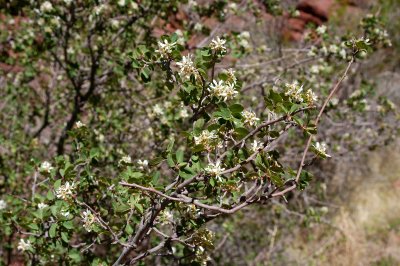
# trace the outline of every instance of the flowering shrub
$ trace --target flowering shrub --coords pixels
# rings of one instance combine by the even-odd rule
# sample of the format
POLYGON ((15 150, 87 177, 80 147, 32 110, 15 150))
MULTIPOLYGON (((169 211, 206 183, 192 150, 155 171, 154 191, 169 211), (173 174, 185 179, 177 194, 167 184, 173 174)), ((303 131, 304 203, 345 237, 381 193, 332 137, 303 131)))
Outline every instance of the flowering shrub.
MULTIPOLYGON (((208 3, 172 1, 65 1, 29 1, 19 7, 25 16, 18 30, 8 32, 2 39, 13 36, 9 46, 17 56, 6 58, 8 64, 21 66, 23 71, 6 73, 2 79, 4 104, 2 118, 1 184, 0 219, 3 262, 8 264, 15 255, 32 264, 109 265, 123 265, 151 260, 158 255, 163 263, 206 263, 214 247, 214 233, 207 228, 209 221, 232 214, 250 205, 261 205, 306 187, 313 176, 303 168, 318 159, 334 156, 334 151, 316 133, 325 112, 343 114, 334 98, 357 62, 378 48, 391 43, 375 16, 369 16, 361 22, 362 32, 349 36, 332 37, 326 26, 317 27, 308 37, 303 59, 284 67, 268 66, 264 61, 250 62, 254 55, 274 53, 262 45, 257 47, 248 31, 236 32, 230 29, 220 33, 202 24, 201 18, 213 17, 225 28, 232 16, 249 15, 258 18, 256 3, 227 3, 223 1, 208 3), (181 21, 180 28, 158 36, 180 9, 190 9, 194 18, 181 21), (294 163, 284 159, 289 150, 296 150, 294 163), (265 66, 260 69, 240 66, 240 62, 265 66), (255 94, 252 90, 260 88, 261 94, 255 94), (193 44, 196 35, 203 38, 193 44), (292 72, 298 65, 302 70, 292 72)), ((360 109, 365 91, 352 93, 345 103, 353 111, 360 109)), ((388 100, 381 99, 380 112, 385 114, 396 109, 388 100)), ((275 1, 264 1, 267 8, 277 14, 282 11, 275 1)))

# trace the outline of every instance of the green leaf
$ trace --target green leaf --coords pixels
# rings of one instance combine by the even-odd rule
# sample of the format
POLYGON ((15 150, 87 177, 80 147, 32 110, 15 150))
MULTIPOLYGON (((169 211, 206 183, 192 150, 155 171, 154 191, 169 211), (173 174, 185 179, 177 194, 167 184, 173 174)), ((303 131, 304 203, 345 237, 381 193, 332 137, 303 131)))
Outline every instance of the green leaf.
POLYGON ((282 177, 281 179, 280 175, 276 174, 272 174, 270 177, 272 182, 277 186, 283 186, 284 183, 283 182, 282 177))
POLYGON ((39 228, 37 224, 36 223, 32 223, 27 226, 33 230, 39 230, 39 228))
POLYGON ((50 228, 49 231, 49 235, 52 239, 53 238, 56 236, 56 231, 58 226, 57 223, 53 223, 50 228))
POLYGON ((312 174, 306 171, 302 171, 300 177, 299 182, 300 180, 299 184, 299 188, 300 190, 304 190, 309 184, 309 183, 312 179, 313 178, 312 174))
POLYGON ((98 157, 98 156, 100 153, 99 149, 95 148, 92 148, 90 151, 90 158, 94 158, 98 157))
MULTIPOLYGON (((58 189, 61 185, 61 181, 63 180, 59 179, 55 181, 54 185, 54 189, 58 189)), ((60 173, 61 171, 63 169, 60 169, 60 173)))
POLYGON ((65 232, 61 232, 61 237, 64 242, 67 243, 69 242, 68 234, 65 232))
POLYGON ((188 179, 194 176, 196 173, 193 169, 187 166, 185 168, 181 169, 180 168, 179 174, 182 178, 187 179, 188 179))
POLYGON ((232 114, 240 114, 244 109, 242 105, 238 104, 234 104, 230 106, 229 109, 230 110, 232 114))
POLYGON ((54 197, 54 193, 50 190, 48 191, 46 196, 48 200, 52 200, 56 197, 54 197))
POLYGON ((81 261, 81 257, 80 253, 76 250, 71 250, 68 255, 70 259, 71 258, 73 260, 77 262, 81 261))
POLYGON ((73 221, 65 221, 63 224, 64 227, 68 229, 73 229, 74 227, 73 223, 71 222, 73 221))
POLYGON ((129 235, 131 235, 133 233, 133 229, 130 224, 127 224, 126 229, 125 227, 125 232, 129 235))
POLYGON ((134 205, 138 211, 142 214, 144 209, 143 210, 143 206, 139 203, 134 203, 134 205))
POLYGON ((182 163, 184 158, 184 154, 183 150, 178 150, 176 153, 176 158, 178 163, 182 163))
POLYGON ((239 138, 244 138, 247 134, 248 136, 249 132, 246 128, 240 127, 236 128, 235 127, 235 132, 239 138))
POLYGON ((170 153, 171 153, 172 150, 174 145, 175 140, 176 139, 172 137, 170 140, 170 141, 167 148, 167 152, 170 153))
POLYGON ((168 154, 167 158, 167 162, 169 166, 170 168, 171 166, 171 168, 175 166, 175 162, 174 161, 171 153, 169 154, 168 154))

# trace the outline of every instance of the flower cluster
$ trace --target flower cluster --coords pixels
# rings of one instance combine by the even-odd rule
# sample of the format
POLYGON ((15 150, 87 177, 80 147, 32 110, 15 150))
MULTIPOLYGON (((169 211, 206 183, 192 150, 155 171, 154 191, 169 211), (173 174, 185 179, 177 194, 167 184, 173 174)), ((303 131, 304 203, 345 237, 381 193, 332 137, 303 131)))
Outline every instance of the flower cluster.
POLYGON ((93 225, 96 221, 96 217, 92 214, 90 210, 85 210, 87 211, 83 211, 82 216, 82 220, 84 224, 84 228, 89 232, 91 232, 93 228, 93 225))
POLYGON ((44 13, 49 12, 51 12, 53 9, 53 7, 51 3, 52 2, 46 1, 45 2, 44 1, 40 7, 40 11, 44 13))
POLYGON ((215 147, 219 145, 219 139, 215 132, 216 131, 213 131, 203 130, 199 136, 195 136, 194 139, 196 145, 203 145, 205 149, 210 150, 215 147))
POLYGON ((303 90, 303 86, 300 86, 297 81, 295 81, 290 84, 289 83, 285 84, 286 89, 285 94, 287 96, 288 96, 297 102, 303 102, 302 94, 303 90))
POLYGON ((227 49, 225 46, 226 40, 218 37, 217 38, 212 40, 210 44, 210 49, 215 52, 219 52, 224 53, 228 50, 227 49))
POLYGON ((235 71, 231 68, 227 70, 226 69, 227 80, 225 81, 231 84, 236 84, 237 80, 236 76, 235 75, 235 71))
POLYGON ((59 187, 56 191, 56 197, 61 199, 66 200, 70 199, 73 195, 74 194, 73 191, 75 188, 75 184, 73 181, 71 184, 68 182, 65 183, 65 184, 59 187))
POLYGON ((244 123, 247 125, 251 126, 255 126, 258 122, 260 120, 253 111, 249 111, 245 110, 241 113, 244 119, 244 123))
POLYGON ((256 152, 263 148, 264 146, 262 145, 264 144, 256 140, 254 140, 251 146, 251 150, 252 152, 256 152))
POLYGON ((7 208, 7 203, 3 200, 1 198, 0 203, 0 210, 2 210, 6 208, 7 208))
POLYGON ((198 71, 194 65, 194 62, 193 62, 190 54, 186 55, 188 56, 183 56, 181 62, 176 63, 179 68, 180 68, 179 73, 184 79, 189 79, 191 75, 194 75, 196 79, 199 77, 198 71))
POLYGON ((161 224, 171 224, 169 223, 173 222, 173 213, 167 210, 164 210, 161 214, 161 215, 159 219, 161 222, 161 224))
POLYGON ((158 50, 155 51, 160 54, 161 58, 167 58, 171 55, 172 51, 174 48, 176 44, 176 42, 171 42, 173 43, 168 42, 168 40, 164 40, 164 42, 160 41, 158 43, 158 50))
POLYGON ((24 252, 32 247, 31 244, 31 242, 29 240, 25 241, 24 239, 20 239, 20 241, 19 241, 17 249, 20 251, 24 252))
POLYGON ((40 209, 44 209, 44 208, 48 207, 48 205, 44 203, 43 204, 42 202, 38 204, 38 208, 40 209))
POLYGON ((52 167, 51 163, 47 162, 49 161, 45 161, 40 165, 39 172, 44 173, 50 173, 52 169, 53 171, 54 167, 52 167))
POLYGON ((316 33, 320 35, 321 35, 325 34, 327 30, 327 26, 323 25, 322 25, 318 27, 317 26, 316 33))
POLYGON ((220 161, 218 161, 214 164, 215 163, 210 163, 205 169, 206 173, 207 173, 212 176, 216 177, 220 182, 221 180, 221 175, 225 168, 221 167, 221 165, 220 161))
POLYGON ((239 42, 238 43, 240 46, 244 48, 244 50, 249 51, 251 50, 251 46, 249 41, 250 39, 250 33, 248 31, 244 31, 238 35, 239 42))
POLYGON ((317 95, 310 89, 308 89, 305 94, 305 98, 306 102, 310 105, 313 105, 318 99, 317 95))
POLYGON ((119 163, 120 165, 127 164, 131 164, 132 162, 131 156, 127 155, 125 156, 124 156, 120 159, 119 163))
POLYGON ((316 150, 318 154, 322 155, 324 157, 332 157, 326 152, 327 148, 326 143, 322 142, 323 143, 317 142, 314 144, 313 145, 314 149, 316 150))
POLYGON ((139 169, 143 170, 148 167, 148 160, 143 160, 139 159, 137 162, 138 166, 139 164, 139 169))
POLYGON ((212 95, 219 98, 223 98, 225 102, 226 101, 234 98, 238 93, 235 89, 233 83, 227 83, 221 80, 217 81, 215 80, 210 84, 208 89, 211 94, 212 95))
POLYGON ((75 124, 76 128, 81 128, 87 126, 85 124, 80 121, 77 121, 75 124))

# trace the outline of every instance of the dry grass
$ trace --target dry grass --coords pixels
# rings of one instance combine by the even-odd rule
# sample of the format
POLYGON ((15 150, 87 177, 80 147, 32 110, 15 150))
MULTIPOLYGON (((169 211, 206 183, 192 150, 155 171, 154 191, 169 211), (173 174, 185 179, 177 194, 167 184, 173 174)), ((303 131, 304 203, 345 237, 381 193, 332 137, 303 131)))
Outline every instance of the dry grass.
POLYGON ((364 174, 357 176, 352 176, 352 182, 358 185, 349 184, 349 187, 357 187, 341 204, 340 208, 332 218, 332 225, 338 229, 324 225, 320 225, 300 233, 288 252, 295 260, 297 265, 386 265, 400 265, 400 146, 400 142, 397 145, 385 148, 368 156, 365 162, 369 169, 364 174))

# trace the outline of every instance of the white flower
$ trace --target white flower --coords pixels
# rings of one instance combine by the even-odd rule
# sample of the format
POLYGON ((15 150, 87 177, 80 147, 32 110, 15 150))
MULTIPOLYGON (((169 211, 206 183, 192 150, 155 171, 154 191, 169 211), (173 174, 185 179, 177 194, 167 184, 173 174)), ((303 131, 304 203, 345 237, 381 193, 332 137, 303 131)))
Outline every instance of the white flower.
POLYGON ((234 84, 227 84, 223 81, 222 80, 218 81, 214 80, 209 86, 208 90, 209 90, 212 95, 217 97, 219 98, 223 98, 225 102, 227 100, 233 99, 238 92, 234 89, 234 84))
POLYGON ((222 172, 226 169, 220 166, 220 161, 217 161, 215 164, 211 163, 205 168, 205 171, 212 176, 216 177, 217 179, 221 181, 221 176, 222 172))
POLYGON ((295 10, 293 13, 293 17, 299 17, 300 15, 300 11, 299 10, 295 10))
POLYGON ((63 0, 66 5, 70 5, 71 4, 73 0, 63 0))
POLYGON ((341 49, 339 53, 340 56, 344 59, 346 59, 347 55, 347 54, 345 49, 341 49))
POLYGON ((73 181, 71 184, 68 182, 65 183, 65 184, 59 187, 56 191, 56 197, 64 200, 68 200, 73 194, 73 190, 75 189, 75 184, 73 181))
POLYGON ((357 98, 361 96, 362 95, 362 91, 360 90, 355 90, 350 96, 350 98, 357 98))
POLYGON ((316 56, 318 51, 317 47, 313 46, 311 46, 309 52, 306 54, 311 57, 313 56, 316 56))
POLYGON ((38 206, 39 209, 42 209, 48 207, 48 205, 44 203, 39 203, 38 206))
POLYGON ((209 150, 218 145, 219 140, 217 135, 216 135, 215 131, 213 131, 203 130, 199 136, 195 136, 194 139, 196 145, 203 145, 205 149, 209 150))
POLYGON ((307 103, 311 104, 315 103, 318 99, 317 95, 310 89, 308 89, 305 94, 305 98, 307 103))
POLYGON ((327 149, 326 143, 322 142, 323 143, 317 142, 313 146, 317 152, 326 157, 331 157, 330 155, 326 153, 326 149, 327 149))
POLYGON ((201 23, 197 22, 194 26, 194 30, 197 31, 201 31, 203 29, 203 25, 201 23))
POLYGON ((1 198, 0 203, 0 210, 2 210, 6 208, 7 208, 7 203, 3 200, 1 198))
POLYGON ((256 152, 263 148, 263 144, 260 142, 256 140, 254 140, 251 146, 251 151, 256 152))
POLYGON ((329 53, 330 51, 333 55, 334 54, 338 53, 339 49, 339 47, 337 45, 333 44, 332 43, 329 47, 329 53))
POLYGON ((210 85, 208 89, 211 93, 213 95, 217 97, 223 96, 222 95, 225 89, 225 85, 224 81, 221 80, 219 81, 214 80, 210 85))
POLYGON ((212 50, 216 52, 226 52, 226 50, 227 50, 225 46, 226 40, 218 37, 217 38, 212 40, 210 44, 211 51, 212 50))
POLYGON ((250 33, 247 31, 243 31, 240 35, 239 33, 239 38, 245 39, 249 39, 250 37, 250 33))
POLYGON ((76 127, 79 128, 85 127, 86 125, 80 121, 77 121, 75 124, 76 127))
POLYGON ((91 232, 92 228, 92 226, 96 221, 96 217, 92 214, 90 210, 87 209, 86 211, 83 211, 82 216, 82 220, 84 224, 84 228, 89 232, 91 232))
POLYGON ((168 224, 172 222, 173 220, 173 215, 170 211, 166 210, 164 210, 161 217, 162 223, 163 224, 168 224))
POLYGON ((52 2, 46 1, 45 2, 44 1, 40 7, 40 10, 45 13, 45 12, 49 12, 53 10, 53 7, 51 3, 52 2))
POLYGON ((114 29, 118 29, 120 25, 120 24, 119 20, 115 19, 112 19, 111 22, 111 27, 114 29))
POLYGON ((245 110, 241 113, 244 119, 244 123, 250 126, 254 126, 258 123, 259 119, 253 111, 249 111, 245 110))
POLYGON ((135 2, 137 1, 132 1, 131 4, 131 9, 136 10, 140 9, 139 8, 139 5, 135 2))
POLYGON ((148 167, 148 160, 143 160, 139 159, 137 162, 138 166, 139 164, 139 169, 143 170, 144 168, 148 167))
POLYGON ((68 210, 62 210, 60 213, 62 216, 67 217, 71 214, 70 213, 68 210))
POLYGON ((155 51, 160 54, 162 58, 168 58, 176 44, 176 42, 170 43, 165 38, 164 42, 160 41, 159 40, 158 45, 159 49, 155 51))
POLYGON ((326 32, 327 28, 325 25, 323 25, 319 26, 316 30, 317 34, 322 35, 326 32))
POLYGON ((227 82, 232 84, 236 84, 237 80, 236 76, 235 75, 235 71, 231 68, 227 70, 226 69, 226 73, 228 78, 227 77, 227 82))
POLYGON ((224 99, 224 101, 226 101, 234 98, 238 93, 234 88, 234 84, 226 84, 225 89, 222 95, 221 95, 224 99))
POLYGON ((29 240, 26 241, 26 243, 24 239, 20 239, 19 243, 18 244, 17 250, 18 248, 18 250, 23 252, 31 248, 31 244, 29 240))
POLYGON ((286 90, 285 95, 290 97, 294 100, 298 102, 303 102, 303 98, 301 96, 303 90, 303 86, 299 86, 298 82, 296 81, 295 81, 290 84, 287 83, 285 86, 286 86, 286 90))
POLYGON ((185 39, 183 33, 180 29, 179 29, 175 31, 175 34, 179 35, 178 36, 177 43, 183 46, 185 45, 185 39))
POLYGON ((39 169, 39 172, 46 173, 50 173, 52 169, 54 169, 54 167, 52 167, 52 166, 48 161, 44 161, 44 163, 43 161, 39 169))
POLYGON ((235 3, 229 3, 228 6, 228 8, 231 12, 236 13, 238 8, 237 4, 235 3))
POLYGON ((118 3, 118 5, 122 7, 126 5, 126 0, 119 0, 118 3))
POLYGON ((180 75, 184 78, 189 79, 192 74, 194 74, 196 78, 197 76, 197 70, 194 66, 194 64, 191 58, 191 56, 189 53, 187 56, 183 56, 181 62, 176 63, 180 68, 179 73, 180 71, 180 75))
POLYGON ((337 98, 332 98, 330 102, 333 106, 337 105, 339 103, 339 99, 337 98))
POLYGON ((103 4, 100 5, 95 7, 94 10, 95 15, 99 16, 99 14, 100 16, 102 12, 106 9, 107 5, 103 4))
POLYGON ((320 71, 320 69, 318 65, 314 65, 310 67, 310 72, 314 74, 318 74, 320 71))
POLYGON ((189 117, 189 113, 188 113, 187 109, 184 108, 180 110, 179 114, 181 118, 185 118, 189 117))
POLYGON ((70 56, 71 55, 75 54, 75 51, 73 47, 69 47, 67 50, 67 52, 70 56))
POLYGON ((248 40, 246 39, 242 39, 238 42, 240 46, 241 46, 246 50, 250 49, 250 44, 248 40))
POLYGON ((155 106, 154 104, 153 111, 155 115, 159 115, 160 116, 164 114, 164 110, 157 104, 155 106))
POLYGON ((122 163, 126 164, 130 164, 132 163, 131 156, 127 155, 125 156, 124 156, 120 159, 119 164, 123 164, 122 163))
POLYGON ((327 55, 328 54, 328 50, 326 46, 322 46, 320 50, 322 54, 327 55))

